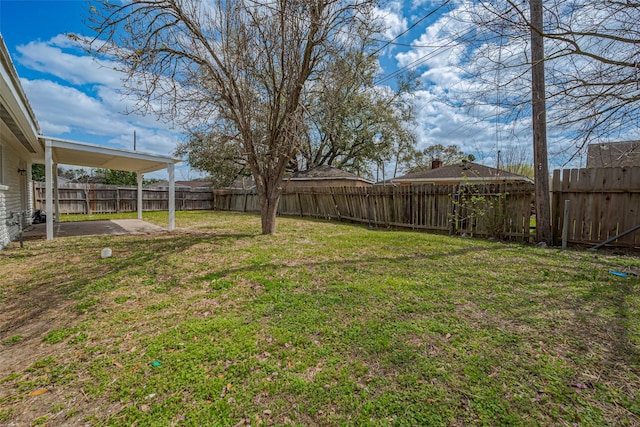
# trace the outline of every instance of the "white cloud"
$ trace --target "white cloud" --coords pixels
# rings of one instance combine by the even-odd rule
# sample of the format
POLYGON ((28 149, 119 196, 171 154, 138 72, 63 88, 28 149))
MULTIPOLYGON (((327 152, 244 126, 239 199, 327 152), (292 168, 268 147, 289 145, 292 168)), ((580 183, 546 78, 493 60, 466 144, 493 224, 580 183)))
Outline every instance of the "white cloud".
POLYGON ((77 85, 91 84, 120 85, 122 74, 110 68, 114 65, 106 61, 98 61, 79 50, 79 45, 62 34, 46 42, 36 41, 31 42, 26 45, 18 46, 17 50, 20 54, 17 60, 22 65, 30 69, 55 76, 72 84, 77 85))
MULTIPOLYGON (((448 11, 429 24, 409 42, 413 47, 395 53, 396 68, 415 70, 422 84, 422 90, 416 94, 415 100, 419 125, 417 131, 420 148, 437 143, 458 145, 466 151, 475 151, 488 162, 495 162, 496 151, 518 146, 532 152, 530 97, 530 71, 526 65, 529 48, 529 38, 526 32, 509 40, 492 39, 480 29, 469 25, 476 13, 482 13, 472 1, 453 0, 448 11), (478 94, 482 89, 487 99, 499 105, 477 104, 473 109, 464 107, 472 100, 470 94, 478 94), (475 59, 473 71, 468 67, 470 58, 475 59), (504 64, 503 68, 495 72, 496 63, 504 64)), ((581 147, 572 140, 577 129, 568 128, 566 117, 569 112, 554 105, 553 97, 547 103, 547 136, 550 166, 554 168, 580 165, 580 157, 570 159, 581 147)), ((586 2, 583 6, 575 9, 572 25, 589 29, 597 13, 588 6, 593 4, 586 2)), ((638 126, 619 123, 619 134, 607 136, 616 140, 634 140, 640 137, 638 126)), ((559 59, 549 62, 548 68, 560 76, 565 70, 571 75, 571 62, 559 59)), ((432 0, 413 0, 412 10, 438 7, 432 0)), ((587 59, 572 58, 574 66, 583 70, 594 65, 587 59)), ((559 90, 548 72, 547 94, 559 90)), ((610 32, 616 32, 615 23, 608 25, 610 32)), ((549 52, 558 47, 549 42, 549 52)), ((592 41, 582 39, 586 46, 592 41)), ((483 98, 478 96, 476 101, 481 102, 483 98)), ((616 51, 609 54, 615 58, 616 51)))
POLYGON ((420 91, 417 95, 416 103, 418 119, 420 124, 419 129, 420 149, 436 144, 450 145, 454 144, 458 146, 467 153, 476 152, 480 149, 488 151, 495 142, 488 123, 478 120, 470 113, 462 109, 448 105, 430 91, 420 91))
POLYGON ((41 129, 46 129, 45 135, 63 135, 71 132, 71 127, 50 122, 41 120, 39 123, 41 129))
POLYGON ((50 80, 30 80, 22 79, 22 84, 38 117, 42 122, 42 131, 46 133, 52 130, 44 127, 45 123, 55 123, 57 128, 81 128, 88 133, 105 135, 113 131, 113 126, 107 119, 108 113, 101 104, 99 99, 93 98, 75 88, 59 84, 50 80))
POLYGON ((407 18, 403 14, 403 5, 401 1, 393 1, 386 3, 386 7, 382 9, 378 8, 373 14, 384 23, 385 27, 384 36, 391 40, 407 29, 407 18))
POLYGON ((33 42, 16 48, 20 54, 19 61, 21 65, 44 74, 43 78, 33 79, 22 79, 22 84, 34 109, 42 131, 46 135, 81 140, 91 143, 105 144, 119 148, 132 149, 133 133, 136 129, 139 143, 137 149, 160 154, 172 154, 181 135, 151 115, 124 114, 133 109, 133 100, 124 98, 121 92, 121 74, 108 67, 113 64, 103 61, 97 61, 78 48, 78 43, 61 34, 46 42, 33 42))
MULTIPOLYGON (((471 46, 466 43, 475 29, 470 24, 469 14, 473 12, 473 5, 467 1, 452 2, 451 8, 425 27, 410 43, 413 47, 402 50, 395 55, 396 65, 399 69, 411 69, 418 73, 422 88, 414 94, 415 109, 418 125, 416 129, 418 148, 422 149, 435 144, 456 145, 466 153, 473 153, 480 162, 490 165, 495 165, 498 149, 503 151, 510 145, 516 146, 524 145, 525 152, 530 147, 530 118, 526 117, 511 121, 500 120, 497 113, 501 109, 492 105, 482 105, 466 106, 470 93, 487 86, 487 82, 469 78, 465 66, 470 55, 482 45, 478 44, 471 46)), ((426 2, 418 2, 413 5, 417 7, 426 2)), ((439 5, 430 4, 429 9, 439 5)), ((515 46, 516 51, 522 47, 515 46)))

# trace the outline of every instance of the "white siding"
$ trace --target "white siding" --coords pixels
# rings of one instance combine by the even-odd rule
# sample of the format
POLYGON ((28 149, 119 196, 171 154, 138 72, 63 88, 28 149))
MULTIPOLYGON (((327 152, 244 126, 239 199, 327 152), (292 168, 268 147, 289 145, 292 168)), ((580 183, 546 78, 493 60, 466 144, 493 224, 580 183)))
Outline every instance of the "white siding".
MULTIPOLYGON (((24 179, 18 172, 18 168, 20 164, 27 164, 24 160, 8 147, 5 146, 0 148, 2 151, 2 164, 0 168, 3 178, 3 182, 0 186, 0 248, 4 247, 11 241, 18 237, 19 229, 19 225, 8 225, 7 222, 12 219, 12 213, 20 212, 23 210, 21 193, 24 187, 24 179)), ((28 207, 30 199, 25 199, 28 207)))

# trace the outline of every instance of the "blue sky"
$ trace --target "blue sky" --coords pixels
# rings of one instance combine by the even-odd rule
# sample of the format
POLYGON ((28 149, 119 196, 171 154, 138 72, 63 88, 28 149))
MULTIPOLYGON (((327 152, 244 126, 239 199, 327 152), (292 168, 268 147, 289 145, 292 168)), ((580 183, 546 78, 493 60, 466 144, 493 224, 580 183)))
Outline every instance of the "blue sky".
MULTIPOLYGON (((88 2, 81 0, 65 1, 53 0, 0 0, 0 31, 7 46, 40 126, 44 135, 124 149, 133 149, 134 130, 136 134, 137 150, 157 154, 172 155, 176 145, 181 139, 181 133, 149 116, 145 117, 124 114, 128 102, 118 94, 119 78, 113 71, 103 68, 74 45, 65 35, 69 33, 87 34, 88 30, 83 21, 88 2)), ((182 180, 197 178, 200 174, 191 170, 183 163, 177 167, 177 179, 182 180)), ((164 171, 149 175, 164 178, 164 171)))
MULTIPOLYGON (((89 34, 83 22, 87 1, 33 0, 0 0, 0 29, 44 135, 131 150, 135 129, 138 150, 170 156, 181 138, 180 132, 149 116, 145 117, 123 114, 130 102, 119 95, 119 76, 113 71, 101 66, 80 50, 64 35, 68 33, 89 34)), ((465 111, 442 101, 468 86, 460 67, 466 49, 455 42, 464 27, 456 18, 469 3, 461 0, 455 0, 428 19, 423 18, 442 2, 433 0, 399 0, 385 3, 379 11, 388 26, 387 37, 391 39, 409 29, 407 33, 385 48, 381 57, 381 77, 387 76, 399 68, 413 66, 420 77, 423 86, 414 97, 418 119, 416 130, 420 148, 438 143, 446 145, 455 144, 468 153, 474 153, 480 162, 495 166, 497 150, 503 150, 514 145, 526 155, 530 152, 529 122, 525 119, 515 123, 496 123, 486 119, 492 112, 465 111)), ((552 167, 563 162, 562 147, 554 143, 551 132, 550 155, 552 167)), ((183 165, 178 168, 178 179, 194 179, 200 174, 183 165)))

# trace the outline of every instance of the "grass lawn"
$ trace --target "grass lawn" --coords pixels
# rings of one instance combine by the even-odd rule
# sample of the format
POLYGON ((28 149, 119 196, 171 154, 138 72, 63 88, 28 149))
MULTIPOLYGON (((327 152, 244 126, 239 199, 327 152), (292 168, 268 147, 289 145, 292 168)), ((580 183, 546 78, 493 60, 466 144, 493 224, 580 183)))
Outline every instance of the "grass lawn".
MULTIPOLYGON (((146 235, 106 236, 26 241, 23 250, 14 242, 0 253, 0 425, 229 426, 252 425, 405 425, 409 426, 524 425, 583 426, 640 425, 640 278, 612 276, 610 270, 640 269, 640 257, 547 249, 410 232, 374 231, 358 226, 280 217, 277 236, 259 236, 260 220, 256 215, 216 212, 177 212, 177 231, 146 235), (112 258, 100 259, 104 246, 113 249, 112 258)), ((144 219, 166 225, 166 212, 146 214, 144 219)))

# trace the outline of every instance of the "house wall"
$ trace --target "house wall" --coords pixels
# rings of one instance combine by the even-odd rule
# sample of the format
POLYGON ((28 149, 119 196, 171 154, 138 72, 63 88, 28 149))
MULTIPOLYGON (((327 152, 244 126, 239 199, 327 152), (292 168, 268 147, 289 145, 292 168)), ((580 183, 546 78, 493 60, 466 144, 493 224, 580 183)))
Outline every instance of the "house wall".
POLYGON ((14 218, 12 213, 22 212, 26 213, 26 223, 30 222, 31 214, 31 187, 29 178, 30 176, 30 166, 25 159, 21 158, 16 152, 11 149, 0 139, 0 249, 6 246, 10 241, 14 240, 18 237, 19 227, 17 224, 13 225, 8 224, 14 218), (25 169, 25 175, 20 175, 17 169, 25 169))
POLYGON ((586 168, 633 167, 640 167, 640 141, 627 141, 625 142, 620 142, 593 144, 588 145, 587 160, 586 168))

